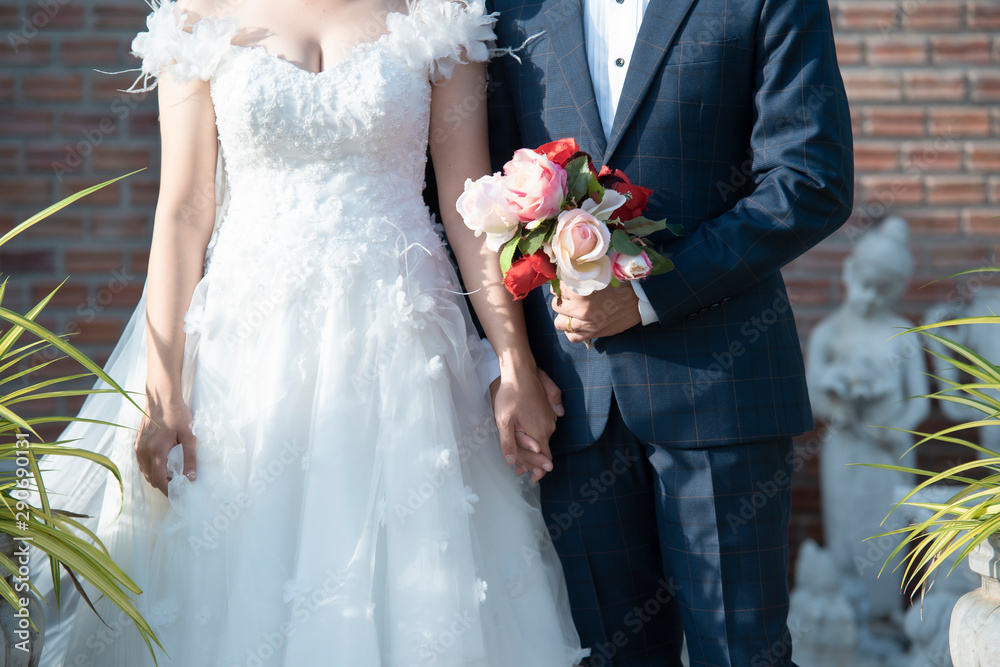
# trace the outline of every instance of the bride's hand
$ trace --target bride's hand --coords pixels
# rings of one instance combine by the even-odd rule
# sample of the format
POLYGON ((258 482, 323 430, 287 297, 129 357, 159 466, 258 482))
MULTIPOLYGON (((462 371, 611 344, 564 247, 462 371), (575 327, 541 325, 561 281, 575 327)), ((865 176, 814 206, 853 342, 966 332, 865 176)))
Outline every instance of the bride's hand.
POLYGON ((179 443, 182 445, 184 461, 183 469, 185 476, 194 481, 196 473, 195 446, 196 440, 189 426, 193 417, 189 407, 182 401, 172 401, 166 404, 160 404, 147 399, 146 411, 153 419, 144 416, 138 430, 134 446, 138 466, 146 481, 166 496, 168 483, 167 456, 171 449, 179 443))
POLYGON ((502 451, 508 463, 516 466, 517 475, 531 469, 533 481, 538 481, 547 472, 552 471, 552 458, 548 440, 555 428, 555 419, 564 414, 560 390, 543 370, 518 371, 499 377, 491 386, 495 417, 500 436, 502 451))

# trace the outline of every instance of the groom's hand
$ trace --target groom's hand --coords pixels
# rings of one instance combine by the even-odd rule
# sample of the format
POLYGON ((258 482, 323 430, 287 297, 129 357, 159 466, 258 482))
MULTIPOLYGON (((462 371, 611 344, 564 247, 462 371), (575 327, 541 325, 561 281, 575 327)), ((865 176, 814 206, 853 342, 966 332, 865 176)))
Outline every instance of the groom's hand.
POLYGON ((556 314, 555 323, 556 328, 565 333, 570 342, 576 343, 598 338, 612 336, 642 323, 639 307, 639 301, 634 289, 629 284, 624 284, 619 287, 609 287, 586 296, 577 295, 567 288, 563 288, 561 297, 557 296, 552 299, 552 307, 556 314))
MULTIPOLYGON (((517 430, 514 435, 514 440, 516 447, 516 463, 515 474, 520 475, 527 472, 531 472, 533 481, 537 482, 551 469, 552 455, 547 443, 543 445, 523 431, 517 430)), ((544 370, 538 368, 537 373, 537 378, 544 392, 550 408, 557 417, 562 417, 565 413, 560 389, 544 370)), ((499 376, 491 383, 490 388, 491 398, 496 412, 496 397, 501 385, 499 376)))

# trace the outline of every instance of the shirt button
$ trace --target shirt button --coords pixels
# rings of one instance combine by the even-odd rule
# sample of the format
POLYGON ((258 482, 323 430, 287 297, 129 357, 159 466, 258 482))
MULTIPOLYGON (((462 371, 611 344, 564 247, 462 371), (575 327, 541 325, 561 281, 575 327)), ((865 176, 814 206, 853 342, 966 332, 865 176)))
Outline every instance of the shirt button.
POLYGON ((623 67, 625 63, 625 61, 623 58, 620 58, 616 59, 615 64, 619 67, 623 67))
POLYGON ((615 1, 619 4, 623 4, 624 2, 624 0, 617 0, 615 1))

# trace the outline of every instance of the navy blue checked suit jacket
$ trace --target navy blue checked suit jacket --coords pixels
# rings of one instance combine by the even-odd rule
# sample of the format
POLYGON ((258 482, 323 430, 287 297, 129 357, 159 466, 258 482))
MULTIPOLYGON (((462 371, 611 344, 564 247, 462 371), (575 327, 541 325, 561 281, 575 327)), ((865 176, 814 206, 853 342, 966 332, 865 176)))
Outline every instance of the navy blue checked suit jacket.
POLYGON ((496 58, 490 64, 489 121, 495 171, 518 149, 572 136, 600 164, 623 170, 633 181, 654 191, 645 216, 683 224, 684 237, 649 237, 677 269, 642 282, 660 322, 598 340, 591 352, 554 329, 548 288, 537 289, 524 301, 533 350, 538 361, 563 390, 566 411, 551 441, 555 452, 590 446, 604 431, 613 392, 630 431, 645 441, 688 449, 754 441, 810 431, 813 425, 797 332, 779 269, 837 229, 850 215, 853 196, 853 161, 850 117, 834 47, 829 7, 826 0, 650 0, 633 54, 624 54, 628 69, 610 140, 605 139, 590 77, 584 42, 581 0, 492 0, 499 46, 516 47, 538 33, 519 53, 496 58))

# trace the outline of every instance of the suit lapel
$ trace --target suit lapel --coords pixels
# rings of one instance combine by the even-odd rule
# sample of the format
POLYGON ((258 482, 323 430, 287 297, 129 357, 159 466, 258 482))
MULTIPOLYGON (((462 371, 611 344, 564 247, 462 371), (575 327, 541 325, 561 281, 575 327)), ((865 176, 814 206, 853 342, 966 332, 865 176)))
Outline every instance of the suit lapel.
MULTIPOLYGON (((592 145, 598 147, 593 153, 595 157, 605 152, 606 140, 597 105, 589 68, 584 37, 584 27, 581 0, 556 0, 545 12, 546 32, 556 60, 577 109, 588 132, 592 145)), ((580 143, 584 143, 584 137, 579 137, 580 143)))
POLYGON ((644 14, 615 116, 610 137, 602 162, 607 164, 617 147, 625 131, 633 119, 666 53, 676 39, 680 26, 696 0, 650 0, 644 14))

